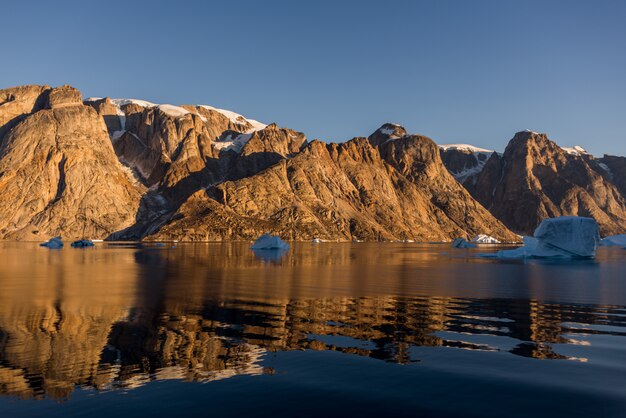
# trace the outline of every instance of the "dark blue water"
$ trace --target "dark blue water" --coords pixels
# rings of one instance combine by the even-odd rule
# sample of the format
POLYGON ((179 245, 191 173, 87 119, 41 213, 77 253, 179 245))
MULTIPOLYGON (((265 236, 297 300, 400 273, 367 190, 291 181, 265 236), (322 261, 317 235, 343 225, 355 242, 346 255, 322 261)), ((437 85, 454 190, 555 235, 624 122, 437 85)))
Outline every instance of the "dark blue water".
POLYGON ((601 248, 596 261, 559 262, 486 260, 475 257, 477 250, 453 250, 444 245, 392 244, 296 244, 285 254, 254 254, 246 244, 181 244, 164 246, 100 244, 92 249, 47 250, 32 244, 2 243, 0 247, 0 417, 20 417, 287 416, 580 417, 626 417, 626 250, 601 248))

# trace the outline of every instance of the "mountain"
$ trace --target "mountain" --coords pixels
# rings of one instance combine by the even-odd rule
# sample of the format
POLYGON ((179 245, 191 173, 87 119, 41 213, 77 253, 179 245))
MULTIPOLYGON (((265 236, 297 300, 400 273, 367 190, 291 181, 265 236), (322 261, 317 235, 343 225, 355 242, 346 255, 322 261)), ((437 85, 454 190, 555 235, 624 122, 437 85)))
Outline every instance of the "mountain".
POLYGON ((6 239, 45 239, 53 235, 103 237, 134 222, 142 191, 130 172, 122 166, 115 154, 103 120, 93 109, 82 104, 80 92, 68 86, 53 88, 46 86, 25 86, 1 91, 0 118, 3 134, 0 144, 0 237, 6 239))
POLYGON ((308 240, 313 238, 351 240, 382 240, 407 239, 423 241, 446 240, 456 236, 472 237, 482 231, 507 242, 518 239, 468 194, 443 167, 436 144, 426 137, 406 134, 400 126, 395 134, 390 125, 384 125, 369 138, 356 138, 341 144, 313 141, 298 154, 254 175, 237 180, 224 182, 193 194, 152 238, 205 240, 226 239, 250 239, 268 231, 289 239, 308 240))
MULTIPOLYGON (((460 173, 468 179, 467 169, 487 173, 492 158, 486 150, 467 149, 468 155, 453 158, 441 153, 432 139, 408 133, 399 125, 385 124, 368 138, 356 138, 341 144, 308 141, 303 133, 271 124, 265 124, 230 111, 209 106, 158 104, 136 99, 89 98, 83 101, 80 92, 72 87, 26 86, 0 90, 0 233, 0 238, 40 240, 55 235, 71 238, 212 240, 217 239, 252 239, 265 232, 275 232, 288 239, 448 241, 456 237, 470 238, 482 232, 509 242, 518 238, 469 194, 446 169, 443 163, 459 165, 457 180, 460 173), (469 167, 472 161, 483 170, 469 167)), ((621 168, 618 162, 608 161, 618 173, 621 168)))
MULTIPOLYGON (((562 148, 542 134, 524 130, 515 134, 508 144, 503 154, 491 153, 486 161, 464 168, 471 174, 457 177, 476 199, 509 228, 521 234, 531 234, 543 218, 566 215, 585 216, 593 217, 599 223, 602 235, 620 234, 626 232, 626 194, 622 175, 626 168, 625 158, 606 156, 598 160, 579 147, 562 148)), ((443 158, 452 173, 458 173, 458 150, 442 149, 443 158)))

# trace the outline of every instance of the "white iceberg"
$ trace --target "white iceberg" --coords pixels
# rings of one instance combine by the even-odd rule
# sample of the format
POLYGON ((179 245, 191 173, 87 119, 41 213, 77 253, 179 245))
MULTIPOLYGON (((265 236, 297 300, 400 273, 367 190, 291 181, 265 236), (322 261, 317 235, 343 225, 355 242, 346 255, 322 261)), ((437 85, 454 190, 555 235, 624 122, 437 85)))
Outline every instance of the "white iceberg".
POLYGON ((254 250, 266 250, 289 249, 289 244, 283 241, 279 236, 275 236, 268 234, 264 234, 256 240, 250 248, 254 250))
POLYGON ((534 258, 594 258, 599 241, 599 230, 597 222, 591 218, 569 216, 557 217, 559 218, 544 219, 534 232, 534 237, 523 237, 524 246, 513 250, 503 250, 490 254, 479 254, 483 257, 505 259, 534 258))
POLYGON ((620 235, 608 236, 600 240, 599 246, 617 246, 626 247, 626 234, 622 234, 620 235))
POLYGON ((452 243, 451 247, 456 248, 476 248, 476 244, 470 243, 465 240, 466 239, 460 238, 456 238, 452 243))
POLYGON ((52 249, 57 249, 61 248, 65 245, 62 241, 60 235, 56 237, 52 238, 46 242, 40 244, 40 246, 45 247, 52 249))
POLYGON ((483 244, 498 244, 501 242, 495 238, 488 235, 483 234, 479 234, 471 240, 472 243, 483 244))

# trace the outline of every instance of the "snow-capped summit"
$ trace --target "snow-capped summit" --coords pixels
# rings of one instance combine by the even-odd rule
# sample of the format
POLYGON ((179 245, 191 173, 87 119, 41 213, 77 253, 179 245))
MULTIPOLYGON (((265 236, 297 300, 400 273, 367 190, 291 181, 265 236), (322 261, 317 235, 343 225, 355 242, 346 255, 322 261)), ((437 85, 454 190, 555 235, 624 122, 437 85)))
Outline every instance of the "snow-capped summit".
POLYGON ((394 140, 402 137, 408 134, 405 128, 398 124, 392 123, 385 123, 372 134, 369 136, 369 140, 372 145, 377 146, 387 141, 394 140))
POLYGON ((571 155, 581 155, 586 154, 584 155, 589 155, 589 153, 583 148, 580 146, 576 145, 572 147, 561 147, 564 151, 571 155))

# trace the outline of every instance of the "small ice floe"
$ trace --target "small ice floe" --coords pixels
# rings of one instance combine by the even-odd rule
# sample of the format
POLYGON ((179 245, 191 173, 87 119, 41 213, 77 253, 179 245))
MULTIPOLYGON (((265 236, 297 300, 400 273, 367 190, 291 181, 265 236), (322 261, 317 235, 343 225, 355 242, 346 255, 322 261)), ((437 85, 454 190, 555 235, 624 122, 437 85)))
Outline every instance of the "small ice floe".
POLYGON ((289 250, 289 244, 285 242, 278 236, 268 234, 264 234, 256 240, 250 248, 254 250, 273 250, 282 249, 289 250))
POLYGON ((45 247, 52 249, 58 249, 63 248, 64 244, 62 241, 61 236, 57 236, 57 237, 52 238, 46 242, 40 244, 40 246, 45 247))
POLYGON ((479 234, 471 240, 472 243, 481 244, 498 244, 501 242, 495 238, 488 235, 483 234, 479 234))
POLYGON ((488 258, 509 259, 538 258, 564 258, 568 259, 583 258, 594 258, 599 241, 599 230, 597 222, 591 218, 567 216, 548 219, 544 219, 534 232, 534 237, 523 237, 524 246, 511 250, 502 250, 495 253, 485 254, 479 254, 479 256, 488 258))
POLYGON ((626 234, 622 234, 620 235, 608 236, 600 240, 599 246, 617 246, 626 247, 626 234))
POLYGON ((93 247, 94 245, 93 241, 86 239, 80 239, 82 240, 77 240, 71 243, 71 246, 75 248, 82 248, 89 247, 93 247))
POLYGON ((456 238, 452 243, 451 247, 456 248, 475 248, 477 244, 470 243, 465 240, 466 239, 460 238, 456 238))

